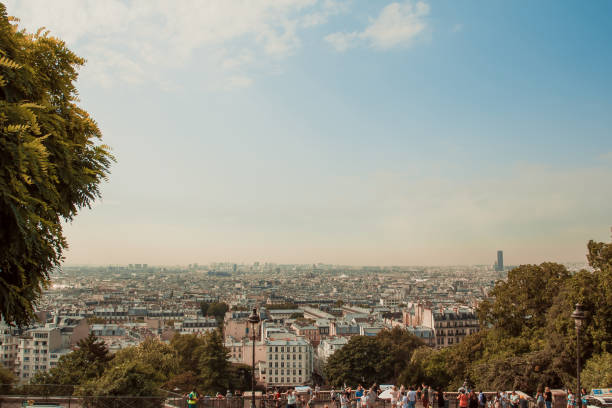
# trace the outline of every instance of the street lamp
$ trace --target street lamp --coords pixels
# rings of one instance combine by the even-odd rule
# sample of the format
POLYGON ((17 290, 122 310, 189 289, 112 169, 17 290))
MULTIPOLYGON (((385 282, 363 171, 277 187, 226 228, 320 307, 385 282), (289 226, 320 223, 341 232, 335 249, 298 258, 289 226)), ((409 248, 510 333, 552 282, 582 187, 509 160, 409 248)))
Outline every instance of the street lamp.
POLYGON ((256 408, 255 401, 255 340, 256 342, 255 326, 259 323, 260 319, 257 313, 257 309, 253 308, 252 314, 248 317, 248 323, 252 324, 252 336, 253 341, 252 358, 252 396, 251 408, 256 408))
POLYGON ((574 311, 571 316, 574 320, 575 324, 577 342, 576 346, 577 352, 577 386, 578 408, 582 408, 582 397, 581 393, 580 372, 580 332, 582 328, 584 322, 586 318, 586 313, 584 312, 582 304, 578 303, 574 306, 576 307, 574 311))

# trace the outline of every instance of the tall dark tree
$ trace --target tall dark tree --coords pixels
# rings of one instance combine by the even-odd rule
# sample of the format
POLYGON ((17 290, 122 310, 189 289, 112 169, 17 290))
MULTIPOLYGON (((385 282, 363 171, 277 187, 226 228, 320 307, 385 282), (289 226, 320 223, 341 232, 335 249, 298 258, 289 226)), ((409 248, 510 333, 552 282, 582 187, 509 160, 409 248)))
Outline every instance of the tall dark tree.
POLYGON ((62 221, 71 221, 81 208, 88 207, 100 196, 99 185, 106 177, 113 159, 107 146, 100 144, 101 133, 97 125, 87 112, 77 105, 77 91, 75 84, 78 74, 77 70, 85 61, 67 48, 64 42, 45 33, 28 34, 9 21, 4 4, 0 4, 0 255, 0 316, 9 322, 24 324, 32 320, 34 307, 44 287, 48 284, 51 271, 61 263, 63 250, 68 246, 62 230, 62 221))
POLYGON ((199 368, 202 384, 203 391, 212 393, 223 392, 228 388, 229 358, 229 353, 223 342, 223 337, 220 330, 215 330, 208 333, 204 336, 205 344, 198 348, 199 360, 199 368))

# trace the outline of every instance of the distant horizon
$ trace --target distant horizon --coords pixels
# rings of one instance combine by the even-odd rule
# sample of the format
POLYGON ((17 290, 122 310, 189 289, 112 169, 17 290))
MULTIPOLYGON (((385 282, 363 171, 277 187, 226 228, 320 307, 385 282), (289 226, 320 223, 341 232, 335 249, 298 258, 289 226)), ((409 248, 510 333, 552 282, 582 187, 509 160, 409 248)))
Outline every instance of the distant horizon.
POLYGON ((103 197, 63 226, 69 248, 64 254, 69 264, 128 264, 133 259, 147 259, 149 264, 174 265, 190 259, 234 259, 238 263, 259 259, 274 259, 283 264, 308 264, 304 260, 347 265, 492 265, 497 249, 504 249, 506 264, 537 263, 559 259, 585 259, 587 240, 609 241, 612 215, 612 119, 612 24, 612 1, 575 2, 552 0, 524 3, 467 1, 462 3, 409 0, 296 0, 244 2, 230 0, 82 1, 5 0, 7 13, 20 19, 19 26, 33 33, 43 26, 86 61, 77 82, 81 107, 92 115, 117 160, 101 189, 103 197))
MULTIPOLYGON (((364 268, 425 268, 448 267, 493 267, 493 264, 440 264, 420 265, 416 264, 412 265, 408 264, 404 265, 387 264, 373 265, 345 264, 337 264, 316 262, 310 263, 282 263, 270 261, 260 262, 260 266, 267 265, 287 266, 292 265, 298 266, 319 265, 337 267, 364 268)), ((77 267, 127 267, 131 264, 125 264, 120 263, 116 264, 62 264, 62 267, 76 268, 77 267)), ((227 261, 225 262, 214 262, 202 263, 196 262, 198 267, 210 267, 211 264, 235 264, 238 266, 253 266, 255 262, 245 263, 227 261)), ((148 268, 153 267, 188 267, 192 264, 157 264, 141 263, 147 265, 148 268)), ((543 261, 550 262, 566 265, 579 264, 589 265, 585 257, 585 261, 543 261)), ((505 264, 503 268, 515 267, 530 263, 518 263, 516 264, 505 264)), ((542 262, 536 263, 541 264, 542 262)))

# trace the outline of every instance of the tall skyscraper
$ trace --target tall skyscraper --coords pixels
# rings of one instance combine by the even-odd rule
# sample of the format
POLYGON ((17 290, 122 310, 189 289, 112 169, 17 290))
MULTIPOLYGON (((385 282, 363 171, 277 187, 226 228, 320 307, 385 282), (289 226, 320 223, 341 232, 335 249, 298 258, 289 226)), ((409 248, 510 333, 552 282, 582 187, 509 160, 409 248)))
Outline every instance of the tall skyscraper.
POLYGON ((503 257, 503 252, 502 250, 498 250, 497 252, 497 256, 496 271, 502 271, 504 270, 503 257))

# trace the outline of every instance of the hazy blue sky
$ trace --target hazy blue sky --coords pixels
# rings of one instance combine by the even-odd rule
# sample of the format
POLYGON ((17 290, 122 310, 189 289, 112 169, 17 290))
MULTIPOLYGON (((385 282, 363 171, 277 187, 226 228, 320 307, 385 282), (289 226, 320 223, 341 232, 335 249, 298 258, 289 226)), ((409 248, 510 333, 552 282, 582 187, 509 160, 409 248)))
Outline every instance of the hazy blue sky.
POLYGON ((95 117, 118 160, 103 191, 103 200, 91 210, 84 210, 65 230, 69 240, 68 263, 134 263, 167 264, 219 261, 248 262, 374 264, 439 264, 493 263, 497 249, 504 249, 507 264, 583 260, 587 239, 609 240, 612 207, 612 1, 454 1, 218 0, 140 1, 96 0, 7 0, 8 13, 17 16, 29 31, 44 25, 88 61, 79 78, 82 105, 95 117))

